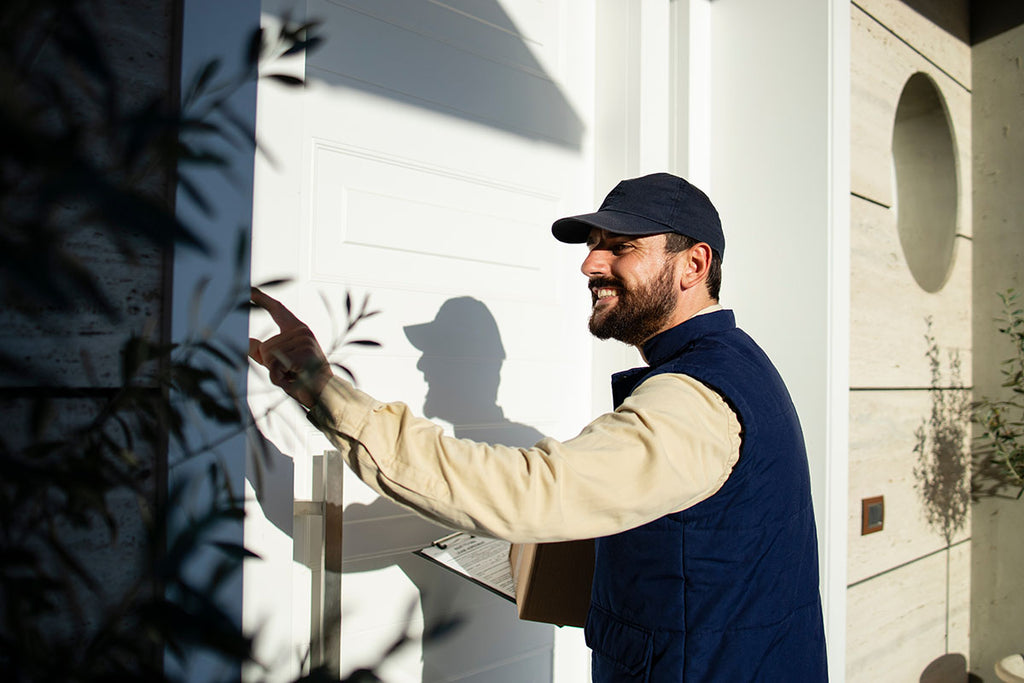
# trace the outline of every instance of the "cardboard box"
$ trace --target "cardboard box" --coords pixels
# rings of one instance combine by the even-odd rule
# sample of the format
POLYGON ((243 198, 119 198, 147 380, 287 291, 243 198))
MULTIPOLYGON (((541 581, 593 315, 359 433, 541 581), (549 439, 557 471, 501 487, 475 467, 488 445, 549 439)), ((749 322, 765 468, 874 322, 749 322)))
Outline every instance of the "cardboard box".
POLYGON ((518 614, 521 619, 566 626, 583 626, 589 609, 594 566, 594 540, 583 540, 556 543, 534 544, 512 544, 509 555, 515 585, 518 614))

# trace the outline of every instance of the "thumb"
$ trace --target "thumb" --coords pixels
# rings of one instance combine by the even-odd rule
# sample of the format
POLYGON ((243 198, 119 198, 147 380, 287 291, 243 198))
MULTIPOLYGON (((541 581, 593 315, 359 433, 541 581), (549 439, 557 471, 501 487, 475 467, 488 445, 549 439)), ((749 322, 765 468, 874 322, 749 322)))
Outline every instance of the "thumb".
POLYGON ((262 343, 258 340, 250 337, 249 342, 248 356, 261 365, 266 365, 263 360, 261 351, 262 343))

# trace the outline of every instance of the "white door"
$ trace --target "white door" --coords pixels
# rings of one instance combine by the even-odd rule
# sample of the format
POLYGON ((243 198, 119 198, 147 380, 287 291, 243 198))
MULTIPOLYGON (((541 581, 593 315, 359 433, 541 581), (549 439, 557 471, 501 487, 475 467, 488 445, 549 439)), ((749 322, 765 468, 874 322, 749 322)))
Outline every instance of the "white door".
MULTIPOLYGON (((267 153, 256 160, 252 282, 284 277, 291 283, 271 290, 311 324, 325 346, 344 322, 346 292, 382 311, 355 334, 382 342, 382 349, 360 348, 334 356, 353 370, 361 387, 382 400, 399 400, 431 415, 455 435, 527 446, 541 434, 568 439, 590 418, 590 345, 585 328, 588 297, 578 267, 581 250, 555 243, 548 230, 553 218, 593 207, 592 122, 594 74, 594 8, 588 3, 554 0, 308 0, 304 18, 320 20, 325 43, 301 64, 281 67, 306 74, 307 85, 300 89, 261 84, 257 110, 258 134, 267 153)), ((564 630, 517 621, 513 605, 410 554, 447 532, 378 497, 353 476, 345 476, 343 498, 341 673, 375 664, 404 633, 412 639, 386 659, 380 670, 387 681, 551 681, 556 642, 568 639, 564 630), (445 638, 420 639, 425 630, 450 617, 463 624, 445 638)), ((328 445, 293 406, 285 405, 263 424, 273 443, 274 467, 262 472, 263 490, 253 497, 246 525, 246 542, 266 559, 245 567, 245 622, 261 627, 260 655, 283 679, 298 667, 310 637, 311 563, 290 515, 292 501, 312 498, 313 458, 328 445)), ((274 404, 276 394, 254 380, 249 401, 258 415, 274 404)), ((282 14, 277 4, 264 0, 264 22, 272 25, 282 14)), ((580 680, 588 680, 585 652, 573 650, 580 680)))

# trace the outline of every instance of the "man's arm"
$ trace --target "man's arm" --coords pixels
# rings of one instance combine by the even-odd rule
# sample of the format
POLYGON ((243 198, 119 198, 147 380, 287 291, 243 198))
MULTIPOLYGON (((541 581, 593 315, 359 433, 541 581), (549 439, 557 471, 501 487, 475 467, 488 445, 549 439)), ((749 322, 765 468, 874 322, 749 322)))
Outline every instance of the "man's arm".
POLYGON ((541 542, 596 537, 622 531, 694 505, 715 493, 725 482, 739 456, 740 428, 735 414, 718 394, 687 375, 660 374, 642 383, 616 411, 600 416, 568 442, 545 438, 531 448, 514 448, 450 438, 434 423, 416 416, 402 403, 382 403, 332 375, 310 331, 277 301, 254 293, 253 302, 267 309, 282 328, 282 333, 264 342, 250 341, 252 357, 270 368, 271 380, 312 409, 310 416, 339 449, 354 472, 376 491, 443 525, 518 542, 541 542))
POLYGON ((356 474, 376 491, 446 526, 518 542, 543 542, 595 537, 620 532, 694 505, 715 493, 725 482, 739 456, 740 428, 734 413, 716 393, 687 375, 659 375, 644 382, 615 412, 600 416, 573 439, 562 442, 547 437, 531 448, 515 448, 447 437, 438 425, 416 416, 402 403, 381 403, 337 377, 329 382, 311 416, 340 450, 356 474))

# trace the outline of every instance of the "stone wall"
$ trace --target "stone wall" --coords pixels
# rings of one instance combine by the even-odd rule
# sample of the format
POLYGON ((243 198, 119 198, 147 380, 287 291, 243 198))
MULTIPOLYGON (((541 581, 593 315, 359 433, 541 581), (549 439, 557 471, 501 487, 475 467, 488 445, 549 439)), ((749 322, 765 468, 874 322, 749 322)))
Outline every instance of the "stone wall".
MULTIPOLYGON (((119 384, 119 348, 130 333, 149 329, 158 337, 162 335, 165 265, 162 251, 140 243, 131 245, 135 254, 125 255, 115 241, 123 236, 110 234, 103 226, 78 223, 74 206, 67 206, 68 219, 65 246, 94 277, 115 308, 119 319, 114 323, 102 311, 79 306, 72 312, 57 310, 32 310, 20 315, 8 309, 0 313, 0 346, 37 375, 30 384, 63 391, 111 389, 119 384)), ((177 59, 174 53, 176 13, 172 0, 143 4, 127 0, 109 0, 86 4, 100 33, 103 50, 114 75, 123 109, 132 109, 159 95, 173 96, 172 83, 177 80, 177 59)), ((148 191, 172 204, 171 176, 167 169, 155 168, 138 182, 148 191)), ((49 51, 45 42, 39 56, 40 70, 60 71, 65 62, 49 51)), ((81 117, 97 115, 93 99, 81 93, 72 103, 81 117)), ((25 384, 25 378, 0 375, 0 386, 9 397, 25 384)), ((103 154, 111 145, 106 140, 95 145, 103 154)), ((75 79, 75 74, 53 73, 54 78, 75 79)))
MULTIPOLYGON (((117 243, 124 236, 111 234, 101 223, 80 221, 82 212, 72 203, 64 207, 63 247, 82 267, 93 275, 115 310, 112 316, 94 307, 76 304, 71 310, 31 306, 19 311, 9 304, 0 308, 0 350, 18 363, 22 372, 0 373, 0 410, 4 416, 5 444, 18 449, 31 432, 32 415, 40 401, 47 401, 54 416, 49 434, 63 436, 91 421, 120 385, 121 364, 120 349, 130 335, 148 332, 154 339, 165 339, 165 297, 168 257, 161 248, 129 240, 130 250, 117 243)), ((107 0, 84 4, 100 33, 102 45, 125 107, 139 106, 155 97, 176 98, 178 73, 176 53, 177 9, 174 0, 140 3, 129 0, 107 0)), ((62 529, 73 552, 99 580, 99 591, 86 606, 111 605, 141 575, 141 551, 146 540, 137 501, 131 494, 107 501, 118 529, 113 534, 100 519, 87 529, 62 529)), ((173 206, 173 169, 155 167, 138 178, 140 188, 173 206)), ((148 446, 137 450, 150 475, 146 484, 153 497, 162 490, 164 458, 148 446)), ((38 54, 37 68, 67 82, 76 77, 45 41, 38 54)), ((71 108, 84 119, 98 114, 94 98, 72 88, 71 108)), ((86 625, 96 618, 88 609, 80 616, 86 625)), ((79 629, 80 624, 64 624, 69 629, 79 629)))
POLYGON ((859 0, 851 5, 851 194, 851 353, 847 675, 847 681, 917 681, 937 664, 964 669, 969 648, 971 550, 969 521, 961 517, 946 538, 940 520, 951 509, 950 492, 928 495, 921 457, 941 451, 939 461, 965 457, 966 443, 935 445, 933 421, 954 422, 966 431, 965 418, 951 409, 967 397, 953 385, 971 386, 971 56, 966 37, 966 1, 939 2, 951 31, 897 0, 859 0), (861 500, 884 496, 883 530, 862 536, 861 500), (940 377, 933 377, 926 334, 929 330, 939 351, 940 377), (959 380, 951 376, 951 354, 958 354, 962 370, 959 380))
MULTIPOLYGON (((974 362, 975 396, 996 398, 1002 390, 999 360, 1010 357, 1012 351, 1006 341, 997 335, 993 322, 1001 313, 1001 303, 995 293, 1012 288, 1019 292, 1024 288, 1024 195, 1021 191, 1024 153, 1024 24, 986 38, 973 47, 974 186, 975 190, 974 221, 974 362)), ((972 546, 971 658, 974 669, 987 680, 992 680, 993 663, 1008 654, 1024 652, 1024 500, 988 499, 977 505, 973 513, 972 546)))

